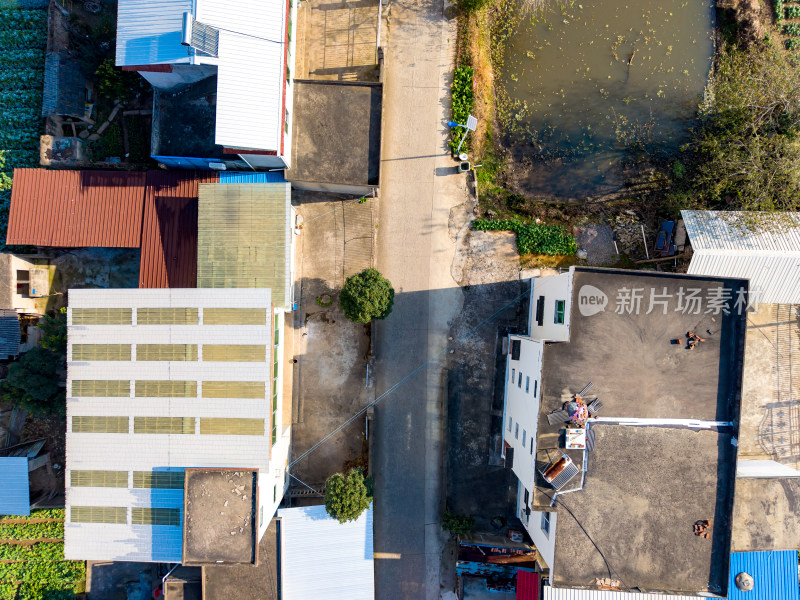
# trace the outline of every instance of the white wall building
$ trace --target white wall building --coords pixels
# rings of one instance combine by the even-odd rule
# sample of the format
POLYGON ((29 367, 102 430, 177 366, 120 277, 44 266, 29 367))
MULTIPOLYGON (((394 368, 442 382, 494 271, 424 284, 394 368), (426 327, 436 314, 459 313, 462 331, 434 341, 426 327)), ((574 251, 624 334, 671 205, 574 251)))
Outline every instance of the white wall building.
POLYGON ((570 318, 572 291, 572 273, 563 273, 555 276, 531 278, 530 327, 529 334, 531 338, 547 341, 569 341, 570 318))
POLYGON ((269 289, 106 289, 69 291, 68 328, 67 425, 65 557, 72 559, 181 562, 184 495, 182 474, 185 468, 236 468, 258 470, 259 506, 258 540, 264 533, 287 487, 285 472, 289 456, 290 426, 284 427, 282 413, 284 321, 282 310, 274 308, 269 289))
MULTIPOLYGON (((233 156, 237 155, 254 168, 284 168, 290 165, 292 130, 291 114, 296 36, 292 32, 292 24, 296 22, 297 0, 164 0, 157 2, 146 0, 120 0, 118 6, 116 65, 128 70, 136 70, 156 88, 171 89, 217 75, 217 90, 215 142, 233 156)), ((155 157, 167 163, 170 157, 155 157)))

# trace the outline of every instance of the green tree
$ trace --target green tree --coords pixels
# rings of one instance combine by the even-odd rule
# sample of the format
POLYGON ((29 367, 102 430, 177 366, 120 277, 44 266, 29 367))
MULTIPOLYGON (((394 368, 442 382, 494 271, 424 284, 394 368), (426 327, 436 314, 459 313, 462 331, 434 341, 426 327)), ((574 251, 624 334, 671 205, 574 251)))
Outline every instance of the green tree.
POLYGON ((54 316, 46 315, 39 324, 39 328, 43 331, 40 340, 40 345, 44 348, 52 351, 59 355, 66 355, 67 345, 67 329, 66 308, 61 308, 54 316))
POLYGON ((390 314, 393 304, 394 290, 390 282, 385 278, 375 268, 369 268, 359 273, 347 278, 343 288, 339 295, 339 304, 346 317, 351 320, 358 323, 367 323, 374 319, 383 319, 390 314))
POLYGON ((368 508, 371 500, 364 477, 362 469, 352 469, 347 474, 337 473, 330 476, 326 482, 325 491, 325 507, 329 515, 342 523, 355 520, 368 508))
POLYGON ((33 413, 59 413, 64 411, 65 401, 65 390, 60 386, 61 376, 58 370, 63 367, 63 361, 58 355, 51 351, 37 346, 26 353, 16 362, 9 365, 8 378, 0 384, 0 397, 3 401, 20 406, 33 413))

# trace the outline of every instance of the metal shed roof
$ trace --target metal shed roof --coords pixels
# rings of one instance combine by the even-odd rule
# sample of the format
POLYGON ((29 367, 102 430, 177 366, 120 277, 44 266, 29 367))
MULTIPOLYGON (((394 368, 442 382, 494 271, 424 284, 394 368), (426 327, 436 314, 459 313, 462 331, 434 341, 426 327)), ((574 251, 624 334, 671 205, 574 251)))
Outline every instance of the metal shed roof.
POLYGON ((700 596, 694 596, 663 594, 658 594, 635 592, 623 592, 585 589, 555 588, 548 586, 544 586, 544 600, 656 600, 708 600, 700 596))
POLYGON ((798 551, 783 551, 732 553, 730 560, 728 595, 728 600, 798 600, 800 596, 800 584, 798 580, 798 551), (742 591, 736 586, 735 579, 742 571, 748 574, 754 579, 754 588, 750 591, 742 591))
POLYGON ((138 247, 140 243, 143 204, 145 192, 145 173, 97 171, 64 171, 40 169, 15 169, 14 173, 6 244, 11 244, 62 247, 138 247))
POLYGON ((0 497, 0 515, 30 515, 28 457, 0 457, 0 489, 4 490, 0 497))
POLYGON ((278 308, 288 309, 291 296, 291 241, 292 231, 290 202, 291 190, 289 183, 269 183, 265 184, 200 184, 199 189, 198 253, 197 286, 203 288, 271 288, 274 303, 278 308))
POLYGON ((327 515, 324 505, 277 510, 281 523, 281 545, 280 552, 282 596, 286 600, 306 600, 312 598, 324 598, 328 600, 374 600, 373 511, 371 506, 357 520, 342 524, 327 515))
POLYGON ((0 359, 4 360, 19 355, 19 351, 21 338, 21 333, 18 315, 17 311, 13 309, 0 309, 0 359))
POLYGON ((287 55, 287 2, 282 0, 166 0, 159 2, 148 0, 119 0, 118 15, 116 65, 123 66, 184 63, 194 65, 217 65, 216 143, 223 146, 258 150, 279 151, 284 130, 284 90, 286 78, 285 64, 287 55), (219 29, 219 57, 209 57, 191 53, 181 44, 182 14, 190 11, 198 21, 219 29))
POLYGON ((181 45, 182 17, 184 11, 193 11, 193 0, 160 0, 156 2, 149 0, 121 0, 118 4, 116 56, 116 66, 125 66, 167 64, 177 62, 191 62, 186 47, 181 45))
POLYGON ((281 183, 286 182, 283 169, 278 171, 256 172, 245 172, 223 171, 219 171, 219 183, 225 184, 234 183, 281 183))
POLYGON ((213 183, 218 179, 215 172, 148 171, 147 175, 140 257, 139 288, 193 288, 197 286, 198 187, 199 183, 213 183))
POLYGON ((688 270, 689 274, 749 279, 751 290, 757 301, 769 303, 800 303, 800 213, 787 213, 771 214, 710 211, 681 211, 694 253, 688 270))

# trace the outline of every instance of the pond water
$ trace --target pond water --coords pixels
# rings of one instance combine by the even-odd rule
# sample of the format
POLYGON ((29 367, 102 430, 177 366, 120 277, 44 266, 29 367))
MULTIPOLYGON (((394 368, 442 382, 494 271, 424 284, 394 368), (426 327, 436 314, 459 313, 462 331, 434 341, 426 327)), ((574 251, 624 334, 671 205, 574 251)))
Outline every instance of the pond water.
POLYGON ((506 107, 501 110, 501 121, 512 144, 512 156, 528 165, 522 184, 536 193, 570 199, 606 193, 622 185, 621 162, 632 142, 644 140, 661 147, 673 147, 683 140, 700 101, 713 60, 713 6, 709 0, 579 0, 572 2, 545 0, 544 7, 528 12, 508 41, 499 75, 506 97, 506 107))

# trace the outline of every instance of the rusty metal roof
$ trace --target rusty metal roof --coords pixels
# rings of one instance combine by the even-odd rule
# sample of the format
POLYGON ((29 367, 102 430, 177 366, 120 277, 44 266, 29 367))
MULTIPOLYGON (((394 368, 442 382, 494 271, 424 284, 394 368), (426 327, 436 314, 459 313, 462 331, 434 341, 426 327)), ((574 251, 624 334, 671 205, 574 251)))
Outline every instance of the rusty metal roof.
POLYGON ((211 172, 172 171, 148 171, 146 179, 146 189, 141 244, 139 288, 197 288, 198 189, 198 183, 216 183, 218 174, 211 172))
POLYGON ((40 169, 15 169, 14 174, 6 244, 60 247, 138 247, 140 242, 143 204, 145 192, 145 173, 98 171, 64 171, 40 169))

